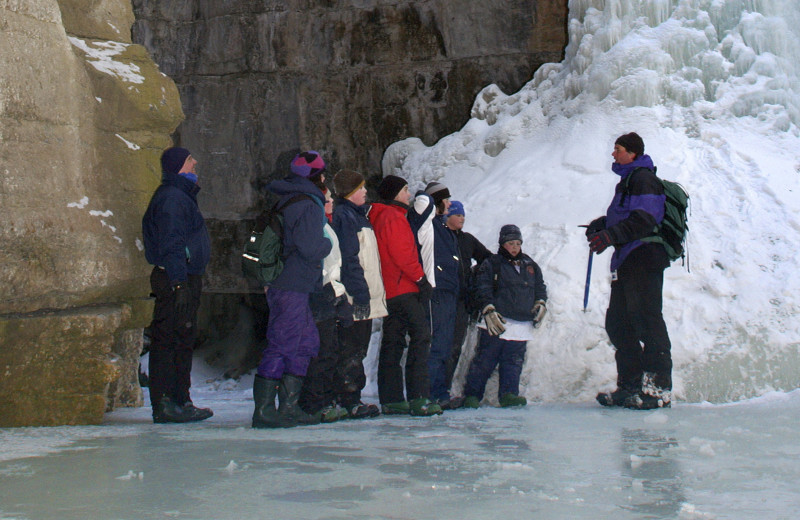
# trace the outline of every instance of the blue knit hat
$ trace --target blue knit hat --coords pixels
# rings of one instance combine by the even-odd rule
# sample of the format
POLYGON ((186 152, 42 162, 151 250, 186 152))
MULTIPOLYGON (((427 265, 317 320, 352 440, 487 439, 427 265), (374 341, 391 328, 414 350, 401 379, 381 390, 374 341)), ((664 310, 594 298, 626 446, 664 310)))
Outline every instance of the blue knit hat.
POLYGON ((292 160, 290 169, 293 174, 306 178, 310 177, 323 171, 326 167, 326 165, 319 153, 315 151, 306 151, 299 154, 292 160))
POLYGON ((186 160, 191 154, 187 149, 178 147, 172 147, 163 152, 160 160, 162 169, 163 172, 177 174, 183 166, 186 160))
POLYGON ((465 216, 465 211, 463 205, 460 201, 452 200, 451 201, 450 207, 447 214, 448 217, 454 215, 461 215, 465 216))

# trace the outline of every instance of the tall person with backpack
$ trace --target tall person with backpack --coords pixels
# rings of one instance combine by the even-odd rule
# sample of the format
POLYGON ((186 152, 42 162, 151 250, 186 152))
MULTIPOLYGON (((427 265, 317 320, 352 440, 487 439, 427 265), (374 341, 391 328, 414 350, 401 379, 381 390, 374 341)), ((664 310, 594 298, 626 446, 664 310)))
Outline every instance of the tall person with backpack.
POLYGON ((617 389, 611 392, 602 392, 597 395, 597 401, 604 406, 623 406, 634 409, 650 409, 671 406, 672 376, 671 344, 662 313, 663 273, 673 255, 667 251, 663 242, 655 236, 664 219, 666 198, 664 185, 655 173, 656 169, 650 157, 644 153, 644 142, 636 132, 619 136, 614 145, 612 171, 621 177, 606 216, 595 219, 587 227, 586 234, 591 252, 601 255, 611 244, 616 248, 611 260, 612 281, 609 306, 606 314, 605 327, 610 340, 616 349, 617 389))
POLYGON ((297 155, 291 162, 291 175, 281 180, 271 182, 266 188, 279 197, 282 208, 282 251, 283 269, 265 288, 270 313, 267 329, 268 344, 262 354, 253 388, 255 404, 252 426, 257 428, 284 427, 320 422, 320 414, 307 415, 297 404, 310 361, 318 353, 320 341, 317 329, 309 304, 309 294, 322 289, 322 262, 332 249, 332 242, 324 233, 324 226, 327 221, 324 211, 325 198, 319 186, 324 182, 325 163, 318 152, 308 151, 297 155), (303 195, 302 200, 286 204, 298 195, 303 195), (279 408, 275 408, 276 393, 279 401, 279 408))

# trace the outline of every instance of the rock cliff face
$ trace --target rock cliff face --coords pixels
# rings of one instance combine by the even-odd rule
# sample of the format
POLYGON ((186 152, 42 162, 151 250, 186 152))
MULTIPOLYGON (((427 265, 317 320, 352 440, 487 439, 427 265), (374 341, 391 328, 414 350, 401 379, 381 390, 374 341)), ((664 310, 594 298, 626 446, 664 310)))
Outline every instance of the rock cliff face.
POLYGON ((122 0, 0 0, 0 227, 0 426, 99 423, 105 410, 118 405, 141 405, 141 392, 136 381, 142 327, 150 322, 148 267, 141 252, 140 221, 150 195, 160 181, 158 154, 171 143, 169 136, 183 118, 176 85, 159 71, 144 47, 132 44, 129 30, 134 18, 129 2, 122 0))
POLYGON ((186 116, 175 137, 201 160, 203 190, 201 205, 213 231, 214 257, 205 281, 206 291, 235 293, 245 290, 239 272, 237 252, 247 231, 247 222, 264 204, 264 184, 286 173, 288 161, 299 148, 319 150, 330 164, 331 173, 342 167, 356 169, 375 179, 380 176, 380 162, 384 149, 393 142, 413 135, 430 144, 466 123, 476 93, 492 82, 509 92, 517 91, 543 62, 559 61, 566 43, 567 0, 324 0, 211 1, 199 0, 133 0, 136 22, 133 29, 134 40, 148 48, 163 71, 177 82, 186 116))

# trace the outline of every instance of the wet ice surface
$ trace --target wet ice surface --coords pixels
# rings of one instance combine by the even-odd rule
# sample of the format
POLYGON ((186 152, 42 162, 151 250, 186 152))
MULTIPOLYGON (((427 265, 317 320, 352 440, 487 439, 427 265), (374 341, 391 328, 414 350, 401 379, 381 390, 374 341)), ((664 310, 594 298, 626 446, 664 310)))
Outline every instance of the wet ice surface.
POLYGON ((789 394, 773 394, 755 401, 723 406, 678 404, 672 410, 641 412, 602 408, 594 404, 536 405, 514 410, 487 408, 451 412, 436 418, 387 417, 286 430, 253 430, 248 427, 253 401, 204 401, 218 412, 213 419, 194 425, 153 425, 149 419, 149 408, 113 412, 103 426, 11 429, 0 430, 4 454, 0 463, 0 519, 139 519, 162 518, 219 519, 428 519, 503 518, 588 519, 695 518, 710 519, 794 518, 800 502, 797 427, 800 410, 800 391, 789 394))

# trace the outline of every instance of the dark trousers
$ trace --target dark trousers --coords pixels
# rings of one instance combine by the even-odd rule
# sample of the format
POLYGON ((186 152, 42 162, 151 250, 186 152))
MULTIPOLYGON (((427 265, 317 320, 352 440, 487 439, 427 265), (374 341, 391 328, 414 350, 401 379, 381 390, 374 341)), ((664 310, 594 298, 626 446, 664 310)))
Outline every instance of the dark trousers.
POLYGON ((339 346, 336 331, 336 317, 316 322, 320 340, 319 351, 316 357, 312 358, 308 367, 300 396, 299 403, 305 412, 311 414, 316 413, 326 406, 332 404, 335 398, 335 388, 334 384, 337 367, 340 361, 339 356, 339 346))
POLYGON ((519 395, 519 384, 521 371, 523 366, 527 342, 521 341, 504 340, 499 337, 490 335, 485 329, 480 329, 480 335, 477 350, 466 378, 465 389, 465 396, 476 396, 479 400, 483 398, 486 383, 494 370, 499 364, 499 397, 508 394, 519 395))
POLYGON ((367 356, 372 330, 372 320, 368 319, 354 322, 351 326, 345 327, 340 324, 337 329, 340 351, 340 356, 335 385, 339 401, 342 406, 349 408, 361 402, 361 392, 366 384, 366 376, 364 371, 363 360, 367 356))
POLYGON ((434 289, 429 308, 429 312, 432 331, 431 345, 428 362, 431 398, 438 400, 449 400, 449 385, 446 384, 447 366, 450 356, 453 343, 457 295, 444 290, 434 289))
POLYGON ((190 295, 190 305, 187 315, 177 316, 174 309, 175 295, 165 270, 154 267, 150 277, 151 289, 155 297, 155 303, 151 328, 151 343, 149 357, 149 384, 151 405, 155 408, 164 396, 168 397, 179 406, 190 400, 190 395, 192 359, 197 334, 196 317, 202 290, 202 277, 198 275, 189 275, 186 289, 190 295))
POLYGON ((379 399, 382 404, 404 401, 403 384, 404 378, 406 394, 408 400, 429 396, 429 384, 427 360, 430 347, 430 325, 427 319, 425 309, 419 298, 417 293, 408 293, 387 300, 388 316, 384 318, 378 370, 378 381, 379 399), (408 348, 405 367, 400 364, 405 348, 408 348), (410 336, 407 344, 406 335, 410 336), (402 376, 405 368, 405 378, 402 376))
POLYGON ((663 268, 648 268, 646 263, 634 262, 628 260, 618 270, 618 279, 612 282, 609 306, 606 315, 605 327, 610 340, 616 349, 615 357, 618 375, 617 386, 632 391, 640 391, 644 371, 653 373, 655 385, 665 390, 670 390, 672 385, 671 380, 672 362, 671 357, 671 345, 662 313, 663 268))
POLYGON ((465 304, 462 299, 458 299, 456 303, 456 310, 452 349, 447 363, 446 374, 446 386, 449 390, 452 385, 452 380, 459 361, 463 345, 469 326, 469 316, 466 310, 465 304))

